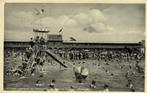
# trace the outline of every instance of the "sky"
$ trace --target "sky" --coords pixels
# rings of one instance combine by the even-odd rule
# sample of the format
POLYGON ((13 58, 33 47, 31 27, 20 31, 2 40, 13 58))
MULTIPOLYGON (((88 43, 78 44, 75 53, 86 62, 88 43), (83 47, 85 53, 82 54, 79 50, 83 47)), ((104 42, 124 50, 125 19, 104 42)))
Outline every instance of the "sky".
POLYGON ((6 4, 5 5, 5 26, 4 33, 5 35, 4 40, 7 41, 28 41, 34 35, 33 30, 33 28, 46 28, 51 31, 47 34, 59 34, 59 31, 62 27, 63 29, 62 33, 63 37, 64 42, 65 41, 69 41, 70 37, 74 37, 77 41, 78 42, 105 42, 105 43, 109 42, 114 43, 112 42, 131 43, 135 43, 145 39, 145 5, 143 4, 109 4, 87 3, 77 3, 73 4, 69 3, 41 3, 37 4, 33 3, 8 3, 6 4), (37 14, 37 12, 42 10, 43 8, 44 12, 37 14))

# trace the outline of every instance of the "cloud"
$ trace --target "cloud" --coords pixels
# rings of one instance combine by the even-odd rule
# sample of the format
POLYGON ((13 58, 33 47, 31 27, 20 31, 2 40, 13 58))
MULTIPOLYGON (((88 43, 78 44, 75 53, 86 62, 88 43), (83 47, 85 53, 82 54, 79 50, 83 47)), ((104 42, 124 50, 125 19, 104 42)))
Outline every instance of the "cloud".
POLYGON ((82 30, 86 31, 91 32, 96 32, 96 29, 91 26, 87 26, 89 27, 86 27, 82 30))
MULTIPOLYGON (((81 29, 82 33, 84 31, 91 32, 89 33, 94 32, 103 32, 112 30, 113 27, 108 26, 105 22, 105 18, 106 20, 105 16, 100 10, 96 9, 92 9, 90 10, 89 10, 85 12, 78 13, 74 15, 69 15, 59 16, 58 18, 49 16, 42 18, 37 21, 36 20, 36 24, 40 23, 41 24, 44 26, 50 26, 52 28, 58 28, 64 26, 62 27, 70 29, 70 31, 73 29, 77 30, 77 28, 81 29)), ((55 32, 55 29, 54 30, 55 32)))
MULTIPOLYGON (((63 30, 64 40, 68 40, 70 38, 68 37, 73 37, 80 41, 98 41, 96 42, 103 41, 124 41, 133 41, 141 39, 145 38, 144 37, 144 33, 143 33, 145 29, 144 24, 144 11, 139 11, 143 9, 138 9, 138 7, 134 7, 112 6, 108 8, 106 7, 102 10, 94 8, 82 9, 82 6, 80 10, 79 11, 77 7, 76 9, 72 8, 71 9, 71 11, 67 11, 69 9, 65 9, 66 13, 64 15, 64 9, 62 9, 63 13, 61 12, 59 13, 55 11, 53 11, 58 13, 55 13, 60 15, 53 16, 52 14, 47 13, 47 9, 46 13, 38 16, 34 15, 32 11, 11 11, 8 13, 6 13, 5 26, 5 30, 8 31, 13 31, 13 33, 8 33, 5 35, 7 39, 15 38, 16 35, 11 35, 17 33, 21 31, 23 33, 31 33, 33 28, 39 28, 46 27, 51 31, 50 34, 57 34, 59 30, 63 27, 63 30), (73 9, 74 13, 69 13, 73 11, 72 10, 73 9)), ((22 38, 24 34, 20 34, 20 38, 18 38, 22 40, 26 38, 22 38)), ((24 37, 27 37, 31 35, 29 35, 25 35, 24 37)), ((61 9, 55 8, 59 11, 61 9)))
MULTIPOLYGON (((110 31, 114 31, 115 29, 113 25, 107 23, 111 23, 107 21, 112 20, 107 18, 110 18, 104 13, 98 9, 90 9, 90 10, 75 14, 76 15, 64 15, 56 17, 52 16, 47 16, 49 15, 43 16, 36 16, 31 12, 27 12, 21 11, 17 13, 13 12, 10 14, 12 15, 7 18, 11 20, 6 20, 7 25, 8 23, 7 29, 10 28, 9 30, 15 30, 32 28, 47 27, 53 32, 57 33, 59 28, 60 29, 62 27, 70 29, 68 30, 74 29, 76 30, 77 28, 82 29, 80 30, 84 32, 86 31, 90 33, 106 33, 110 31), (16 24, 12 23, 15 22, 16 22, 16 24)), ((114 11, 113 8, 112 10, 114 11)), ((106 10, 109 11, 111 10, 106 10)))
POLYGON ((140 4, 136 5, 132 4, 130 5, 124 5, 116 6, 112 6, 103 10, 103 12, 107 18, 108 22, 107 20, 107 24, 109 24, 114 27, 115 27, 116 31, 117 29, 118 31, 123 29, 123 31, 129 32, 127 31, 135 30, 144 31, 143 27, 144 29, 145 27, 145 7, 142 6, 144 5, 138 5, 140 4))
POLYGON ((103 21, 105 20, 105 16, 100 10, 96 9, 91 9, 87 11, 82 13, 76 14, 73 18, 78 21, 79 24, 84 25, 92 23, 94 23, 98 22, 103 21))
POLYGON ((32 12, 26 12, 22 11, 15 13, 17 12, 13 11, 8 15, 10 16, 6 15, 8 17, 5 19, 6 25, 6 29, 10 29, 11 30, 19 28, 19 29, 23 28, 27 28, 32 27, 32 23, 35 19, 34 14, 33 16, 32 12))

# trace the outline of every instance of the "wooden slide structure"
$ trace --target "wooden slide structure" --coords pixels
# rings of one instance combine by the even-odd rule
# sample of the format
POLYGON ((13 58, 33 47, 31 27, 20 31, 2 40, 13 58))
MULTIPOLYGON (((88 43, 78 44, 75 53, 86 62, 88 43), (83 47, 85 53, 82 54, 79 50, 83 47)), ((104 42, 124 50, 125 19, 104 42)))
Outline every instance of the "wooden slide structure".
POLYGON ((49 50, 43 50, 40 52, 45 52, 52 58, 62 66, 66 68, 70 67, 68 66, 73 64, 71 64, 71 63, 64 59, 60 57, 56 54, 49 50))
MULTIPOLYGON (((84 77, 85 75, 88 76, 88 69, 86 67, 85 70, 83 70, 83 71, 80 69, 80 73, 79 73, 79 69, 70 62, 60 57, 57 55, 56 54, 49 50, 45 50, 41 52, 46 52, 49 56, 52 57, 53 59, 56 60, 56 62, 58 62, 60 65, 63 66, 63 67, 68 68, 69 67, 69 68, 74 68, 74 71, 75 73, 79 73, 78 75, 76 75, 76 78, 78 78, 78 77, 82 77, 84 73, 84 77), (81 71, 82 71, 82 72, 81 71)), ((85 77, 86 80, 86 77, 85 77)))

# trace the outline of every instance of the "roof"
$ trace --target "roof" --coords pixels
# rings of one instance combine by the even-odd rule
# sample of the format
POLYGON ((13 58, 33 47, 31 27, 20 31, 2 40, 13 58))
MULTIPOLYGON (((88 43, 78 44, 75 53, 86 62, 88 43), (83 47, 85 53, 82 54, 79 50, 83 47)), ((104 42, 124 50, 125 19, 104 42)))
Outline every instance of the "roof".
POLYGON ((104 42, 84 42, 72 41, 68 42, 70 41, 65 41, 62 43, 72 44, 76 43, 77 44, 102 44, 109 45, 109 44, 113 45, 117 44, 118 45, 125 45, 123 44, 128 45, 135 45, 140 43, 126 43, 122 42, 124 43, 120 42, 111 42, 113 43, 109 42, 108 43, 104 42))
MULTIPOLYGON (((104 43, 100 42, 102 43, 96 42, 79 42, 73 41, 75 42, 71 41, 73 42, 65 42, 63 41, 64 44, 87 44, 96 45, 94 44, 98 45, 96 44, 101 45, 140 45, 140 43, 104 43)), ((6 43, 29 43, 29 41, 3 41, 6 43)), ((50 40, 47 41, 54 41, 52 42, 56 41, 60 41, 55 39, 53 40, 54 39, 50 40)))
POLYGON ((14 43, 27 43, 31 41, 5 41, 3 42, 14 43))
POLYGON ((33 29, 33 33, 34 32, 46 33, 51 32, 47 29, 33 29))
POLYGON ((62 39, 62 35, 52 34, 48 34, 47 39, 49 41, 64 41, 62 39))

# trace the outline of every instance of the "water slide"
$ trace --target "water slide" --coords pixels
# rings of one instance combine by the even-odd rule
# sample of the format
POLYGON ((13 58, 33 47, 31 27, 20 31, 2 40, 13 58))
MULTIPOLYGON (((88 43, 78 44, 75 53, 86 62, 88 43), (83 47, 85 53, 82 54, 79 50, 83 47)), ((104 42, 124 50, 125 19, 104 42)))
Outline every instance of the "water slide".
POLYGON ((62 66, 66 68, 71 67, 69 68, 74 68, 75 72, 78 72, 76 71, 77 69, 79 73, 80 70, 80 74, 85 75, 87 76, 89 73, 88 69, 87 68, 81 69, 82 68, 78 69, 79 68, 75 66, 70 62, 60 57, 51 51, 49 50, 44 50, 44 52, 45 52, 51 57, 55 60, 62 66))
POLYGON ((62 66, 66 68, 69 66, 70 62, 69 62, 66 60, 60 57, 51 51, 49 50, 45 50, 42 52, 45 52, 51 57, 55 60, 62 66))

